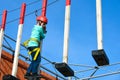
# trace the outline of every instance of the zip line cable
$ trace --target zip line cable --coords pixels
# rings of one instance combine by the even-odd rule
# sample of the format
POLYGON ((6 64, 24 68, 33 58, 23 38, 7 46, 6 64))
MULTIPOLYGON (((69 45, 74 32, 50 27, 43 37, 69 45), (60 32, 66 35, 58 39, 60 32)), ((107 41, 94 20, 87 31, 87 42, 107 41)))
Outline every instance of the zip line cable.
POLYGON ((116 71, 116 72, 107 73, 99 75, 88 77, 80 79, 77 80, 86 80, 96 78, 107 76, 118 74, 120 74, 120 71, 116 71))
MULTIPOLYGON (((97 69, 89 76, 91 77, 99 70, 97 69)), ((88 80, 90 80, 89 78, 88 80)))
POLYGON ((5 37, 4 36, 4 40, 10 48, 12 48, 8 41, 7 41, 5 37))
MULTIPOLYGON (((7 35, 5 33, 4 35, 5 37, 15 42, 17 41, 7 35)), ((19 44, 23 47, 26 48, 23 44, 19 44)))
POLYGON ((71 64, 71 63, 68 65, 75 66, 86 67, 94 68, 94 66, 81 64, 71 64))
POLYGON ((26 6, 28 6, 39 2, 40 1, 42 0, 36 0, 36 1, 26 4, 26 6))
MULTIPOLYGON (((36 10, 29 13, 25 15, 25 17, 33 14, 37 11, 39 11, 43 8, 40 8, 36 10)), ((17 18, 12 20, 11 20, 5 23, 8 24, 14 22, 20 19, 20 17, 17 18)), ((52 2, 47 5, 47 7, 50 6, 60 0, 56 0, 52 2)), ((2 25, 1 23, 0 27, 2 25)))
MULTIPOLYGON (((31 2, 25 5, 28 6, 29 6, 39 2, 40 1, 42 0, 38 0, 31 2)), ((10 10, 8 10, 8 13, 10 13, 18 10, 22 8, 20 7, 10 10)), ((0 17, 2 14, 1 12, 0 17)))
MULTIPOLYGON (((40 8, 27 14, 24 16, 28 16, 37 12, 41 10, 43 8, 40 8)), ((50 6, 60 0, 56 0, 52 2, 47 5, 47 7, 50 6)), ((36 15, 36 14, 35 13, 35 15, 36 15)))

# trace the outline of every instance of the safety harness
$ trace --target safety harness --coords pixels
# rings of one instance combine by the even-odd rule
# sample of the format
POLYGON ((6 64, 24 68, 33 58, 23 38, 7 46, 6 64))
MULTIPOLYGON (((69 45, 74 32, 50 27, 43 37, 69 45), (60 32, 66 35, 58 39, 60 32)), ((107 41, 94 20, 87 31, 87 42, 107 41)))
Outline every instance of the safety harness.
POLYGON ((36 52, 35 56, 34 56, 33 60, 36 60, 38 55, 39 55, 40 51, 40 48, 37 48, 33 49, 33 50, 28 52, 29 55, 31 55, 31 53, 36 52))
MULTIPOLYGON (((35 56, 34 56, 33 60, 36 60, 38 55, 39 55, 40 51, 40 48, 38 47, 34 49, 33 50, 28 52, 29 55, 31 55, 31 53, 36 52, 35 56)), ((30 40, 37 42, 39 44, 40 43, 37 39, 33 38, 29 38, 31 39, 27 40, 24 42, 23 43, 24 46, 27 47, 30 40)))
POLYGON ((35 38, 31 38, 23 42, 23 44, 26 48, 27 47, 30 40, 33 41, 37 42, 39 45, 40 42, 35 38))

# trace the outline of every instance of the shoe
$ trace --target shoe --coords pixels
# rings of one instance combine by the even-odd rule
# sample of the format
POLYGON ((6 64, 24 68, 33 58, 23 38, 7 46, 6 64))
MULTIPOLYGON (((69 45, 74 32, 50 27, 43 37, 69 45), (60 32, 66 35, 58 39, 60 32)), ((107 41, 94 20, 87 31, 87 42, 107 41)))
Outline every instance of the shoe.
POLYGON ((35 76, 40 77, 42 75, 35 73, 33 73, 32 76, 35 76))
POLYGON ((23 76, 31 76, 31 74, 29 73, 27 73, 23 76))

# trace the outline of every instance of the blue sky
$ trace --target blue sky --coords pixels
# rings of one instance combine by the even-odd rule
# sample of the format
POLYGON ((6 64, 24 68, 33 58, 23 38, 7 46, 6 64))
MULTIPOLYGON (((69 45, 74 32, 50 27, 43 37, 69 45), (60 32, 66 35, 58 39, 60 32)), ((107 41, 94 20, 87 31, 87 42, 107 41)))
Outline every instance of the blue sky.
MULTIPOLYGON (((68 63, 71 64, 80 64, 94 66, 92 67, 97 66, 93 58, 92 59, 91 51, 93 50, 97 50, 97 46, 96 21, 96 0, 71 0, 71 9, 70 24, 69 45, 69 50, 68 55, 69 53, 69 58, 68 63)), ((62 62, 63 44, 64 26, 65 6, 65 0, 58 0, 53 4, 47 7, 47 13, 46 15, 48 19, 47 30, 48 31, 46 35, 46 37, 43 43, 42 55, 51 61, 56 62, 62 62)), ((102 10, 103 40, 103 47, 110 61, 110 65, 115 63, 120 62, 120 48, 120 36, 119 38, 120 30, 120 4, 120 0, 102 0, 102 10)), ((0 4, 0 13, 5 9, 9 10, 8 11, 7 22, 8 22, 15 19, 19 17, 20 13, 20 9, 19 9, 12 12, 9 11, 20 7, 23 2, 27 3, 34 2, 30 0, 3 0, 0 4)), ((32 28, 36 23, 36 17, 34 13, 25 17, 25 21, 23 29, 22 41, 21 43, 28 39, 29 39, 32 28)), ((16 40, 18 27, 19 20, 16 20, 16 21, 6 24, 5 34, 6 34, 16 40)), ((111 72, 120 70, 120 65, 113 65, 115 66, 110 66, 101 68, 96 72, 94 76, 103 74, 111 72)), ((27 6, 26 9, 26 14, 28 14, 42 7, 42 0, 37 0, 40 2, 27 6)), ((118 75, 107 76, 93 79, 90 80, 107 80, 105 79, 114 80, 119 80, 120 78, 120 74, 116 74, 118 75)), ((92 69, 92 71, 88 71, 79 73, 76 73, 76 76, 80 78, 85 78, 91 75, 93 71, 92 69)), ((88 69, 91 67, 85 67, 69 65, 75 71, 79 71, 88 69)), ((27 56, 27 52, 25 49, 21 48, 21 53, 27 56)), ((12 46, 14 50, 15 48, 15 43, 12 42, 8 40, 8 41, 12 46)), ((43 66, 49 67, 52 71, 54 67, 48 66, 51 64, 47 64, 43 66)), ((55 1, 56 0, 48 0, 48 4, 55 1)), ((37 14, 40 15, 42 11, 38 11, 37 14)), ((0 23, 1 21, 2 16, 0 15, 0 23)), ((46 63, 43 59, 42 64, 46 63)))

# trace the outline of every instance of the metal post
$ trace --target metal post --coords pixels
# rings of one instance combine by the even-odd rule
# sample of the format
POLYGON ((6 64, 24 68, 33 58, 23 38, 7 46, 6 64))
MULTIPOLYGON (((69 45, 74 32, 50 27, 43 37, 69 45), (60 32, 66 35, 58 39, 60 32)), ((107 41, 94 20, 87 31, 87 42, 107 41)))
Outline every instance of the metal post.
POLYGON ((2 45, 3 41, 4 33, 6 21, 7 14, 7 10, 4 10, 3 13, 2 19, 2 23, 0 31, 0 61, 1 59, 2 49, 2 45))
POLYGON ((66 6, 65 15, 65 19, 64 32, 64 38, 63 51, 63 62, 68 63, 68 47, 69 37, 69 33, 70 19, 70 8, 71 0, 66 0, 66 6))
MULTIPOLYGON (((40 42, 40 52, 42 52, 42 44, 43 44, 43 40, 40 42)), ((40 64, 39 64, 39 67, 38 67, 37 72, 38 74, 40 74, 40 64)), ((41 53, 40 53, 41 54, 41 53)), ((41 56, 42 57, 42 56, 41 56)))
POLYGON ((96 10, 97 24, 97 37, 98 49, 103 49, 103 45, 102 36, 102 15, 101 11, 102 13, 101 6, 101 0, 96 0, 96 10))
POLYGON ((14 59, 12 72, 12 76, 15 76, 16 77, 18 65, 18 60, 20 48, 20 44, 22 35, 22 30, 24 21, 24 17, 25 13, 26 5, 27 4, 23 3, 21 9, 20 20, 18 28, 18 32, 17 39, 15 52, 14 59))

